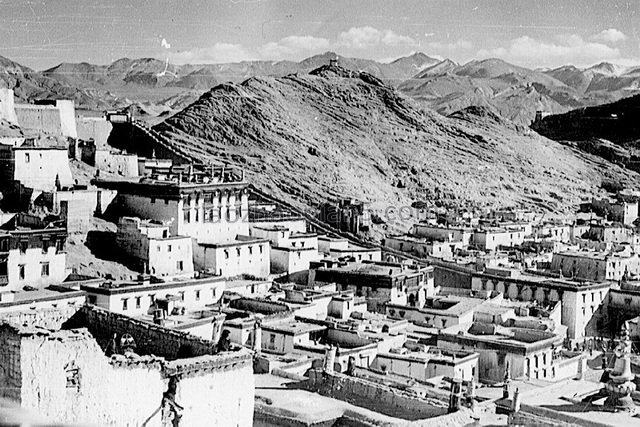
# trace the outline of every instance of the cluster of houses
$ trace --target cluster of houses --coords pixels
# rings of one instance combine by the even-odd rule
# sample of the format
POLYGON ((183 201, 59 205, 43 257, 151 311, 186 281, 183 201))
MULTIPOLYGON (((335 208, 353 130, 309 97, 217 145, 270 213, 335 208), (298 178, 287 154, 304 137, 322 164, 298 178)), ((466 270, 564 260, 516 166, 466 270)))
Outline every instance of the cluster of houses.
MULTIPOLYGON (((211 363, 243 378, 248 364, 235 360, 251 354, 253 374, 267 373, 307 379, 314 370, 379 379, 388 375, 447 390, 458 380, 470 384, 501 384, 505 377, 557 381, 582 375, 587 370, 584 349, 593 347, 599 338, 614 336, 623 322, 640 315, 640 244, 633 225, 638 216, 638 201, 627 194, 608 202, 593 200, 594 211, 605 205, 615 219, 582 214, 567 222, 546 220, 542 214, 515 209, 502 209, 440 222, 437 217, 415 224, 408 235, 387 236, 383 246, 363 246, 339 233, 317 234, 302 216, 254 195, 242 171, 235 167, 185 163, 169 158, 142 158, 109 148, 111 121, 107 118, 75 118, 72 104, 42 105, 41 118, 47 113, 47 126, 38 125, 32 115, 6 113, 2 119, 12 123, 0 137, 0 184, 5 212, 0 214, 0 315, 11 338, 26 343, 26 326, 50 329, 70 342, 68 325, 78 324, 95 336, 93 358, 109 361, 113 375, 121 375, 122 357, 133 339, 149 370, 157 355, 186 364, 190 357, 211 357, 211 363), (66 257, 68 232, 82 232, 96 214, 116 223, 117 231, 110 241, 116 258, 139 274, 128 281, 78 275, 66 257), (89 185, 78 185, 70 169, 70 159, 86 163, 97 171, 89 185), (119 326, 105 331, 92 320, 98 318, 119 326), (17 128, 25 123, 41 132, 35 136, 17 128), (160 351, 152 342, 171 341, 160 351)), ((344 201, 323 207, 324 220, 338 230, 357 232, 372 227, 367 203, 344 201)), ((88 362, 79 356, 72 360, 53 360, 47 369, 61 369, 68 380, 41 385, 44 396, 78 386, 74 372, 88 362)), ((163 385, 190 387, 184 378, 162 364, 163 385)), ((45 413, 52 409, 49 401, 16 398, 25 406, 45 413)), ((229 405, 253 412, 253 400, 231 395, 229 405)), ((57 413, 69 415, 61 422, 84 422, 70 407, 57 413)), ((6 363, 13 354, 3 349, 0 363, 6 363)), ((162 417, 178 417, 174 405, 162 417)), ((91 383, 93 374, 85 370, 82 382, 91 383)), ((35 105, 22 108, 34 116, 39 109, 35 105)), ((190 412, 213 410, 192 404, 190 412)), ((142 423, 141 413, 125 422, 142 423)), ((215 375, 206 369, 196 375, 215 375)), ((7 90, 0 100, 8 104, 7 90)))

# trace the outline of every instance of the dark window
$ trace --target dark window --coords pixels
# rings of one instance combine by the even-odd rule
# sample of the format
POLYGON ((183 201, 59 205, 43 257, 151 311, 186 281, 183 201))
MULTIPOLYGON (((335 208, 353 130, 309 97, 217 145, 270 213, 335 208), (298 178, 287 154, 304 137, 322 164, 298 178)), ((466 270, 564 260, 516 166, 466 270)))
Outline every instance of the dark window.
POLYGON ((49 265, 49 263, 41 263, 41 276, 44 277, 48 277, 50 272, 49 265))
POLYGON ((186 300, 185 299, 185 293, 186 292, 183 291, 179 292, 181 300, 182 301, 186 300))
POLYGON ((141 297, 136 297, 136 307, 138 310, 141 306, 141 297))
POLYGON ((26 252, 28 248, 28 241, 24 240, 19 242, 19 249, 22 254, 26 253, 26 252))
POLYGON ((122 310, 125 311, 128 309, 128 300, 126 299, 122 299, 122 310))
POLYGON ((195 293, 195 297, 196 301, 199 301, 200 299, 200 290, 196 290, 195 293))
POLYGON ((183 261, 177 261, 177 267, 178 271, 183 271, 183 261))
POLYGON ((24 280, 25 278, 25 265, 23 264, 21 264, 17 267, 19 267, 19 278, 20 280, 24 280))

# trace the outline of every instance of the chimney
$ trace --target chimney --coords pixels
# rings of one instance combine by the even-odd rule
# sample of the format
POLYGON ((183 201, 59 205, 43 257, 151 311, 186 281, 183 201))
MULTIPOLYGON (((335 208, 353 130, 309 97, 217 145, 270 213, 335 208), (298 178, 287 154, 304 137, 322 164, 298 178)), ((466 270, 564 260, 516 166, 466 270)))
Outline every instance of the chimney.
POLYGON ((327 373, 333 373, 334 369, 333 368, 335 362, 336 352, 336 348, 332 345, 331 345, 326 349, 325 353, 325 357, 324 362, 323 371, 327 373))
POLYGON ((145 272, 146 273, 140 274, 138 275, 137 279, 140 285, 149 285, 150 283, 150 278, 151 276, 145 272))
POLYGON ((254 351, 259 352, 261 351, 261 331, 262 333, 260 321, 256 319, 254 323, 253 330, 253 339, 252 346, 254 351))
POLYGON ((512 413, 516 413, 519 412, 521 404, 521 399, 518 387, 514 392, 514 396, 512 401, 511 410, 512 413))

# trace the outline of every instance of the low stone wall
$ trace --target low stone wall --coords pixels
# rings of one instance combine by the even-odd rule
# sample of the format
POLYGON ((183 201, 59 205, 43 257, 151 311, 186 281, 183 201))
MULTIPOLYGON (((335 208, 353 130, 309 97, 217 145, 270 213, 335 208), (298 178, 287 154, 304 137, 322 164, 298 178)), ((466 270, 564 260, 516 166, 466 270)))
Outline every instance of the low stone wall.
POLYGON ((306 385, 310 390, 326 396, 345 401, 350 403, 388 416, 410 420, 417 420, 444 415, 448 413, 448 402, 441 400, 439 396, 422 398, 409 393, 394 389, 356 377, 352 377, 336 373, 325 373, 318 369, 310 372, 310 378, 306 385))
POLYGON ((516 426, 530 426, 532 425, 544 427, 568 427, 577 425, 587 427, 604 427, 609 425, 582 418, 572 416, 572 415, 556 411, 550 409, 522 404, 520 411, 509 416, 509 425, 516 426))
POLYGON ((135 341, 137 347, 136 352, 140 354, 151 354, 163 357, 170 360, 180 358, 199 356, 209 354, 215 354, 215 343, 184 332, 177 331, 106 310, 95 306, 83 306, 74 317, 70 319, 64 328, 77 328, 86 327, 91 333, 102 348, 106 349, 113 338, 114 334, 119 338, 125 334, 131 335, 135 341))

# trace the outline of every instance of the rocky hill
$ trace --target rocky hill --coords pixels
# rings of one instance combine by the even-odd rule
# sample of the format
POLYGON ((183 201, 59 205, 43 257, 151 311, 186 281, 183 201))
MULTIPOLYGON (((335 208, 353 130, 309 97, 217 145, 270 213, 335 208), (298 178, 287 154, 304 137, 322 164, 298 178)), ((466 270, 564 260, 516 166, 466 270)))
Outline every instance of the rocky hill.
POLYGON ((257 186, 303 208, 313 208, 330 198, 355 197, 371 201, 379 216, 385 218, 385 210, 424 202, 442 205, 525 205, 560 211, 579 203, 580 199, 596 193, 603 180, 617 180, 636 186, 640 176, 593 156, 544 138, 483 108, 469 108, 446 117, 427 110, 370 74, 354 72, 335 66, 323 66, 310 74, 251 78, 240 84, 226 83, 211 89, 193 104, 156 126, 156 130, 172 138, 175 144, 203 161, 223 161, 243 166, 257 186))
POLYGON ((562 114, 546 116, 540 121, 532 124, 532 128, 539 133, 555 140, 583 141, 598 138, 604 139, 638 152, 640 140, 640 94, 611 103, 592 107, 578 109, 562 114))

